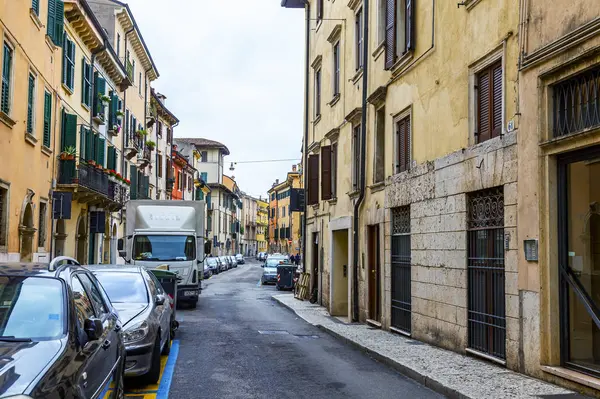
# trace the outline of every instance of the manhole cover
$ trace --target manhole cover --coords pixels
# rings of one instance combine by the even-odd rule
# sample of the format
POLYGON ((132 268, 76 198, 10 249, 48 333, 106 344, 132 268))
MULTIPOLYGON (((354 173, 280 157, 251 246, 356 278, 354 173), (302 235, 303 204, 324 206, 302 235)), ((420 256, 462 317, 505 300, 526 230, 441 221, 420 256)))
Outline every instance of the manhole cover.
POLYGON ((264 335, 288 335, 289 333, 287 331, 283 330, 258 330, 259 334, 264 335))

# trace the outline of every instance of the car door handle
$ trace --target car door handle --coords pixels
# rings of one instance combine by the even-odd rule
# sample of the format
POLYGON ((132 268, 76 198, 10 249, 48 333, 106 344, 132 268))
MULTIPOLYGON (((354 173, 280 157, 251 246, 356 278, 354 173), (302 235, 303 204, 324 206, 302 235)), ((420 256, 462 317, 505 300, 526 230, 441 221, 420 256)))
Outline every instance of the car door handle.
POLYGON ((106 339, 102 345, 102 348, 106 350, 107 349, 111 346, 111 341, 107 340, 106 339))

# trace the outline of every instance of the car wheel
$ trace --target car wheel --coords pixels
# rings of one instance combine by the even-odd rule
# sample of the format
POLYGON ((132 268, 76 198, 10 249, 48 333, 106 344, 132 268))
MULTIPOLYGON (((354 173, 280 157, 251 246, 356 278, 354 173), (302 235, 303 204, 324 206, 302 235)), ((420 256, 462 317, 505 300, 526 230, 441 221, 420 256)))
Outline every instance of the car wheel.
POLYGON ((170 353, 171 347, 172 335, 170 334, 169 333, 167 341, 165 344, 165 345, 162 350, 161 355, 166 356, 168 356, 170 353))
POLYGON ((153 350, 151 362, 151 367, 147 374, 144 375, 143 379, 146 384, 156 384, 159 382, 161 361, 160 356, 161 349, 160 348, 160 336, 157 337, 153 350))
POLYGON ((123 399, 125 398, 124 391, 124 359, 121 366, 122 367, 118 367, 116 372, 117 374, 115 377, 116 384, 112 398, 117 399, 123 399))

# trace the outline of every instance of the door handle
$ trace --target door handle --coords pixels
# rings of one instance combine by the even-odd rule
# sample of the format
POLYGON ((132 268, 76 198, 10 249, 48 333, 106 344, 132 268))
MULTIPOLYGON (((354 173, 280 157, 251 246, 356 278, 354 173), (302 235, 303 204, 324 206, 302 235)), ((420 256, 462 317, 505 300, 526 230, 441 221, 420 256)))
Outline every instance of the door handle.
POLYGON ((122 328, 121 326, 117 324, 118 325, 115 325, 114 331, 118 333, 119 332, 120 332, 122 328))
POLYGON ((107 349, 111 346, 111 341, 107 340, 106 339, 102 345, 102 348, 106 350, 107 349))

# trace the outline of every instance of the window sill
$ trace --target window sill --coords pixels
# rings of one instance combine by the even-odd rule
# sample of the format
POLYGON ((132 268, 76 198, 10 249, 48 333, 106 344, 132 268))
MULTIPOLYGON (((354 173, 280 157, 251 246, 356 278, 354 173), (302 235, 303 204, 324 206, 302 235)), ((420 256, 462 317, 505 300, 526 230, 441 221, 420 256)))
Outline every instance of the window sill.
POLYGON ((50 157, 52 155, 53 151, 49 148, 44 145, 42 145, 41 148, 41 152, 47 156, 50 157))
POLYGON ((26 142, 34 147, 36 146, 38 140, 32 134, 28 132, 25 132, 24 137, 26 142))
POLYGON ((376 192, 381 191, 385 188, 385 184, 384 181, 380 181, 369 186, 370 192, 372 193, 376 192))
POLYGON ((33 8, 30 8, 30 17, 36 26, 39 32, 44 26, 39 18, 39 17, 35 12, 33 8))
POLYGON ((361 67, 351 79, 352 83, 355 85, 360 79, 363 75, 363 68, 361 67))
POLYGON ((337 204, 337 197, 335 198, 329 199, 328 202, 330 205, 334 205, 337 204))
POLYGON ((331 108, 332 107, 340 101, 341 96, 338 92, 328 104, 331 108))
POLYGON ((600 389, 600 382, 598 382, 598 379, 582 373, 562 367, 556 366, 551 366, 541 365, 540 368, 545 372, 568 380, 590 387, 597 390, 600 389))
POLYGON ((390 69, 391 73, 392 71, 392 76, 395 76, 399 74, 408 63, 412 60, 413 56, 413 50, 405 52, 402 56, 399 57, 399 58, 390 69))
POLYGON ((81 103, 81 105, 83 108, 89 112, 90 112, 91 109, 90 106, 84 103, 81 103))
POLYGON ((0 121, 2 122, 10 128, 12 129, 12 128, 16 123, 16 121, 15 121, 9 117, 10 116, 4 113, 5 112, 0 111, 0 121))
POLYGON ((376 62, 380 56, 384 53, 385 45, 385 41, 381 42, 372 54, 373 57, 376 62))
POLYGON ((463 4, 461 5, 464 5, 467 11, 469 11, 478 4, 479 4, 481 0, 465 0, 463 4))
POLYGON ((69 88, 65 83, 62 83, 61 85, 63 89, 67 94, 72 95, 73 95, 73 89, 69 88))
POLYGON ((355 190, 353 191, 348 193, 348 196, 352 199, 357 198, 359 196, 360 192, 359 190, 355 190))
POLYGON ((316 126, 321 119, 321 114, 317 115, 315 119, 313 121, 313 126, 316 126))
POLYGON ((58 47, 59 46, 56 46, 52 40, 49 35, 46 34, 45 36, 45 40, 47 45, 50 49, 51 51, 55 51, 58 47))

